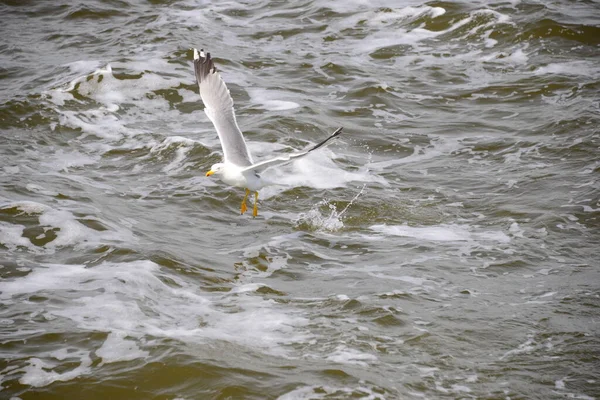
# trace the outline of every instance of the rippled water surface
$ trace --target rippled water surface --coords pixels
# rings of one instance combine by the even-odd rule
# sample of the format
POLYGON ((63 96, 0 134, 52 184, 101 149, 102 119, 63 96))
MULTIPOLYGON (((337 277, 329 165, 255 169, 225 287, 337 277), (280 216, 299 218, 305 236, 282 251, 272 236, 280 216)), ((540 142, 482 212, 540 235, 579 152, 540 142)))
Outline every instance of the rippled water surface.
POLYGON ((600 398, 600 283, 598 242, 600 238, 600 4, 593 1, 533 1, 425 2, 353 1, 251 2, 90 0, 76 3, 3 0, 0 4, 0 386, 1 398, 38 399, 584 399, 600 398), (309 147, 342 125, 345 133, 330 146, 283 168, 270 170, 264 176, 279 184, 262 190, 258 218, 238 214, 243 192, 203 175, 221 156, 220 144, 200 101, 193 73, 191 47, 210 50, 231 92, 240 124, 256 160, 309 147))

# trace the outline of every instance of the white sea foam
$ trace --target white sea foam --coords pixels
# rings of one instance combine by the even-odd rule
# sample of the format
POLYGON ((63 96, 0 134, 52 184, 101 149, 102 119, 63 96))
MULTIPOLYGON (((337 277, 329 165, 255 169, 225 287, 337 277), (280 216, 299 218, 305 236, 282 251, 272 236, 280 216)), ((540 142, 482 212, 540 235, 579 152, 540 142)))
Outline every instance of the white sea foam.
POLYGON ((98 60, 79 60, 65 64, 72 72, 79 75, 87 73, 92 70, 101 70, 102 63, 98 60))
POLYGON ((386 400, 386 397, 381 394, 380 391, 376 391, 364 385, 360 385, 354 388, 346 387, 334 387, 327 385, 316 385, 312 386, 302 386, 278 397, 277 400, 310 400, 346 398, 353 398, 358 395, 363 400, 386 400))
POLYGON ((538 68, 533 71, 533 74, 538 75, 554 74, 555 75, 572 75, 579 76, 596 77, 600 75, 600 69, 596 63, 583 60, 577 60, 579 61, 574 61, 558 63, 550 63, 544 66, 538 68))
POLYGON ((48 189, 44 186, 38 185, 39 184, 27 183, 25 187, 27 190, 33 193, 37 193, 48 196, 56 196, 60 193, 54 190, 48 189))
POLYGON ((174 147, 175 149, 175 156, 172 161, 163 168, 163 171, 169 174, 173 174, 181 172, 184 169, 192 164, 185 162, 187 155, 198 142, 188 138, 177 136, 171 136, 166 138, 160 143, 154 144, 150 149, 150 154, 160 154, 161 159, 164 151, 174 147))
POLYGON ((268 111, 279 111, 292 110, 301 106, 297 103, 286 99, 290 95, 283 92, 253 88, 248 88, 247 91, 250 96, 253 103, 261 105, 268 111))
POLYGON ((430 145, 426 146, 415 145, 412 153, 410 156, 371 163, 367 165, 369 169, 380 171, 394 166, 415 163, 434 158, 447 155, 461 148, 460 139, 452 138, 433 137, 430 145))
POLYGON ((64 151, 59 148, 50 159, 41 163, 44 166, 53 171, 67 171, 71 168, 76 168, 97 163, 100 157, 87 155, 77 151, 64 151))
POLYGON ((149 355, 149 351, 144 351, 139 348, 135 341, 126 338, 126 333, 122 331, 114 331, 110 333, 101 347, 95 351, 95 354, 102 359, 102 364, 139 359, 144 359, 149 355))
POLYGON ((59 118, 60 125, 75 129, 79 129, 86 135, 93 135, 103 139, 114 141, 122 139, 125 136, 130 134, 131 132, 117 116, 105 109, 98 109, 94 110, 89 110, 84 112, 70 111, 65 110, 60 113, 59 118))
POLYGON ((261 191, 262 198, 269 198, 280 193, 290 187, 310 187, 316 189, 332 189, 342 187, 346 187, 351 183, 375 183, 387 186, 388 182, 383 178, 371 173, 367 169, 362 169, 354 172, 350 172, 336 165, 334 161, 335 155, 328 147, 312 153, 296 161, 285 167, 269 169, 263 173, 263 177, 268 181, 274 183, 279 186, 267 187, 261 191))
POLYGON ((57 209, 39 203, 27 201, 2 204, 0 209, 16 208, 26 214, 37 216, 40 225, 45 231, 53 229, 56 237, 42 246, 34 245, 28 238, 23 236, 25 226, 1 222, 0 228, 0 242, 14 251, 17 247, 26 248, 30 251, 35 252, 53 253, 59 248, 70 246, 76 248, 95 246, 101 243, 108 243, 118 241, 136 242, 136 240, 129 229, 107 221, 101 221, 94 217, 87 217, 88 220, 95 220, 103 224, 108 229, 100 231, 90 228, 77 220, 73 213, 67 210, 57 209))
POLYGON ((372 12, 372 18, 366 20, 368 24, 374 26, 391 23, 401 20, 408 19, 414 19, 426 15, 435 18, 445 14, 446 10, 442 7, 420 6, 414 7, 408 6, 400 9, 391 10, 391 12, 372 12))
POLYGON ((344 345, 340 345, 329 355, 327 357, 328 360, 338 363, 345 364, 352 364, 361 366, 366 367, 371 363, 375 362, 379 359, 374 354, 361 352, 355 349, 348 347, 344 345))
POLYGON ((21 225, 13 224, 0 221, 0 243, 4 246, 13 251, 18 249, 20 247, 26 247, 26 248, 31 246, 30 240, 23 236, 25 226, 21 225))
MULTIPOLYGON (((105 67, 98 69, 91 74, 79 77, 70 82, 66 88, 59 88, 55 91, 70 92, 77 90, 80 95, 89 97, 99 102, 108 107, 121 104, 126 101, 141 100, 149 91, 168 88, 173 79, 157 75, 158 69, 153 69, 153 72, 142 73, 139 79, 116 79, 110 64, 105 67)), ((143 62, 143 67, 139 66, 139 71, 143 71, 148 69, 148 64, 152 62, 152 58, 146 58, 143 62)), ((130 68, 136 68, 135 61, 129 61, 127 65, 130 68)), ((154 59, 155 63, 158 62, 169 65, 165 60, 159 59, 154 59)), ((166 72, 170 72, 172 67, 162 69, 166 72)))
POLYGON ((514 66, 525 65, 529 62, 529 57, 522 47, 518 49, 516 49, 509 53, 503 52, 496 52, 489 54, 480 56, 480 60, 487 63, 506 64, 514 66))
MULTIPOLYGON (((308 334, 301 329, 308 322, 292 309, 280 310, 277 304, 252 293, 260 286, 243 284, 231 293, 217 296, 205 294, 191 283, 172 275, 166 277, 158 265, 147 260, 121 263, 107 262, 93 266, 62 264, 47 264, 36 267, 26 276, 0 282, 0 303, 7 305, 33 294, 40 294, 53 299, 60 299, 60 307, 53 307, 51 303, 39 305, 46 308, 49 321, 72 321, 81 331, 108 332, 108 337, 96 353, 104 363, 145 359, 150 353, 145 347, 145 337, 173 339, 192 344, 204 344, 211 341, 230 342, 286 357, 287 351, 280 345, 306 340, 308 334), (230 312, 233 306, 238 312, 230 312)), ((23 383, 38 386, 47 385, 57 380, 69 380, 90 372, 89 351, 78 355, 69 353, 70 357, 79 358, 81 365, 68 373, 60 374, 52 371, 57 354, 40 354, 38 359, 29 359, 29 365, 21 370, 23 383)))
POLYGON ((504 59, 505 61, 510 62, 516 64, 522 64, 524 65, 528 63, 529 58, 527 54, 522 50, 524 49, 518 49, 514 51, 509 55, 509 56, 504 59))
POLYGON ((8 209, 15 208, 22 212, 26 214, 39 214, 51 210, 51 207, 43 204, 31 201, 18 201, 20 202, 5 203, 0 205, 0 209, 8 209))
POLYGON ((425 227, 412 227, 404 225, 374 225, 369 228, 375 231, 387 235, 408 237, 422 240, 447 242, 464 241, 489 241, 493 242, 506 243, 510 242, 510 237, 501 231, 481 231, 470 226, 453 224, 425 227))
POLYGON ((426 284, 432 283, 433 282, 426 279, 410 276, 394 276, 382 273, 370 272, 369 275, 377 278, 384 279, 389 279, 397 281, 401 281, 410 284, 414 286, 422 286, 426 284))
MULTIPOLYGON (((485 9, 471 11, 469 16, 454 22, 451 26, 444 30, 438 31, 431 31, 420 26, 412 29, 404 29, 398 26, 394 29, 382 30, 372 30, 367 39, 358 44, 357 48, 370 53, 374 49, 398 45, 409 45, 415 47, 421 46, 424 41, 457 31, 477 19, 479 23, 468 31, 467 35, 478 35, 491 27, 500 24, 511 24, 510 18, 506 15, 493 10, 485 9), (487 21, 479 21, 486 18, 487 21)), ((435 18, 445 14, 445 9, 439 7, 421 6, 419 7, 408 7, 388 13, 369 12, 374 15, 354 14, 352 18, 358 22, 362 20, 372 21, 369 24, 390 25, 406 19, 414 19, 426 15, 435 18)))
POLYGON ((526 341, 518 345, 517 349, 513 349, 506 352, 500 357, 500 361, 520 354, 529 354, 537 351, 541 351, 548 350, 552 346, 551 342, 551 338, 547 338, 544 342, 537 342, 532 334, 528 334, 526 341))
POLYGON ((29 358, 25 367, 12 371, 12 373, 20 372, 24 373, 19 380, 20 384, 36 387, 43 387, 57 381, 69 381, 83 375, 90 373, 92 362, 89 351, 75 350, 69 354, 69 358, 73 359, 73 362, 80 364, 67 372, 59 373, 51 370, 59 364, 50 359, 49 361, 38 358, 29 358))
POLYGON ((17 174, 21 171, 20 170, 19 166, 3 166, 2 168, 5 174, 10 175, 17 174))
MULTIPOLYGON (((45 92, 49 100, 53 102, 59 112, 59 125, 83 131, 83 137, 90 135, 112 142, 146 133, 145 121, 154 119, 159 112, 163 117, 173 113, 180 114, 175 110, 171 110, 168 101, 161 96, 154 95, 153 91, 169 88, 178 84, 178 80, 167 75, 161 76, 156 73, 160 71, 172 72, 172 67, 162 58, 152 58, 146 53, 137 65, 134 59, 127 63, 128 68, 140 67, 141 73, 139 79, 117 79, 110 64, 91 73, 77 77, 67 84, 58 87, 45 92), (99 104, 94 107, 75 110, 64 108, 66 101, 85 103, 79 96, 83 96, 99 104), (131 104, 139 106, 133 112, 128 109, 131 104), (151 65, 155 68, 152 73, 146 69, 151 65), (145 68, 141 67, 144 63, 145 68)), ((87 146, 93 151, 106 150, 106 143, 99 143, 94 145, 88 142, 87 146)), ((81 65, 89 65, 85 62, 81 65)))

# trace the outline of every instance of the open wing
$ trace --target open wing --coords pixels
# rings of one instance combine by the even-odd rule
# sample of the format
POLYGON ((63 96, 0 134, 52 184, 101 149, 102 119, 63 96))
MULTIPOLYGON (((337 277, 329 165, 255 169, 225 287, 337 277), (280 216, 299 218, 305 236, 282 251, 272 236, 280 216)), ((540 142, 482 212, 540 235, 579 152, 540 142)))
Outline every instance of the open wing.
POLYGON ((230 163, 243 167, 252 165, 252 160, 241 131, 237 124, 233 107, 233 102, 230 93, 220 75, 217 71, 209 52, 205 54, 203 50, 199 52, 194 48, 194 63, 195 73, 199 89, 200 95, 205 106, 205 112, 215 127, 222 146, 224 157, 224 161, 230 163))
POLYGON ((271 167, 287 163, 304 156, 326 144, 328 142, 342 133, 342 127, 340 127, 331 135, 321 142, 312 147, 305 151, 297 153, 293 153, 272 159, 264 161, 251 165, 243 170, 242 172, 251 170, 259 172, 271 167))

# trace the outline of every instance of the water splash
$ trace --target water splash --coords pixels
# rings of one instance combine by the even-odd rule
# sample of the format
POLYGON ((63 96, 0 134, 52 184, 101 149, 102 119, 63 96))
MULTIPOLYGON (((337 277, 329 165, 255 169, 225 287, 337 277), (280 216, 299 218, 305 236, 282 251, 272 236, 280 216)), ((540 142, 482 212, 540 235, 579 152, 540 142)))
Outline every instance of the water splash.
POLYGON ((315 231, 324 231, 333 232, 341 230, 344 226, 343 217, 350 207, 364 191, 366 187, 365 183, 360 190, 339 213, 337 207, 330 199, 324 199, 315 204, 308 212, 299 214, 298 218, 294 222, 296 228, 305 229, 315 231))

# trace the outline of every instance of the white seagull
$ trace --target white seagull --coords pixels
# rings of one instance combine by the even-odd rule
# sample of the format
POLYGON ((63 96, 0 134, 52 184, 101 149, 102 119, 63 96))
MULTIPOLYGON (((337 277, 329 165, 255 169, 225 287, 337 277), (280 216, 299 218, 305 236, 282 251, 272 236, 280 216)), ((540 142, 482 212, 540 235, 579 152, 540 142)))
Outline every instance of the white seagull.
POLYGON ((200 95, 205 107, 204 111, 213 124, 220 140, 224 155, 224 162, 214 164, 205 176, 215 175, 229 185, 242 188, 246 190, 241 206, 241 215, 247 211, 246 200, 251 192, 255 192, 255 198, 253 210, 253 217, 258 216, 258 190, 270 183, 260 178, 259 173, 270 167, 287 163, 293 160, 306 155, 324 145, 343 131, 341 127, 323 141, 304 151, 290 154, 255 163, 253 162, 243 136, 237 124, 231 96, 227 87, 217 70, 209 53, 194 49, 194 67, 200 95))

